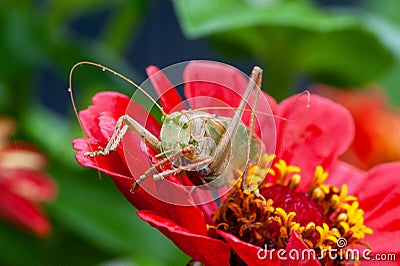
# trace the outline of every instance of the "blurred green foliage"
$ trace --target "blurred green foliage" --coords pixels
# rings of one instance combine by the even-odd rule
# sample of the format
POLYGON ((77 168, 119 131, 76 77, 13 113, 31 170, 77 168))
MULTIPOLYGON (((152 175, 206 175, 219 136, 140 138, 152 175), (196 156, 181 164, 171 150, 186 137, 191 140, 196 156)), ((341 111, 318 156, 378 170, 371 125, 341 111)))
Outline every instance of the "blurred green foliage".
MULTIPOLYGON (((189 259, 166 238, 136 216, 135 211, 105 176, 100 180, 96 171, 85 169, 77 165, 71 145, 71 140, 83 134, 71 110, 64 116, 45 108, 39 101, 37 84, 47 84, 46 73, 50 71, 59 78, 64 86, 52 89, 64 91, 63 99, 53 99, 57 102, 68 101, 67 87, 69 70, 77 61, 88 60, 118 67, 118 72, 127 73, 134 81, 138 73, 122 58, 134 39, 142 20, 148 11, 149 0, 118 0, 113 2, 102 0, 75 1, 71 0, 48 1, 5 1, 0 2, 0 114, 6 114, 17 120, 19 130, 15 138, 28 140, 42 149, 49 157, 49 173, 56 179, 61 192, 54 202, 46 206, 54 228, 51 236, 43 240, 14 228, 0 221, 0 265, 184 265, 189 259), (84 25, 86 16, 100 16, 99 25, 87 25, 97 29, 94 37, 82 34, 75 24, 84 25)), ((400 51, 399 16, 400 4, 399 0, 367 1, 357 8, 325 9, 311 1, 245 0, 218 1, 212 0, 174 0, 177 16, 188 38, 207 38, 214 47, 229 57, 252 57, 259 61, 266 71, 265 90, 281 99, 291 93, 299 77, 340 86, 362 86, 371 82, 381 84, 388 90, 391 102, 400 104, 400 51)), ((85 68, 74 73, 75 92, 78 96, 78 109, 85 109, 95 91, 108 90, 129 91, 128 87, 111 75, 104 74, 98 69, 85 68)))
MULTIPOLYGON (((259 59, 266 72, 264 87, 269 93, 280 99, 286 97, 293 92, 297 78, 304 75, 316 82, 322 82, 340 87, 349 86, 361 87, 378 79, 392 69, 396 62, 400 60, 399 33, 386 22, 372 13, 361 7, 356 8, 328 9, 318 6, 314 1, 272 0, 267 1, 247 0, 218 1, 208 0, 173 0, 183 29, 187 36, 191 38, 207 37, 215 47, 230 57, 247 56, 252 55, 259 59)), ((375 6, 385 6, 386 1, 375 1, 375 6)), ((396 1, 390 1, 393 6, 396 1)))
POLYGON ((400 105, 400 91, 399 87, 400 81, 400 18, 399 14, 400 6, 400 1, 394 0, 376 1, 372 0, 368 0, 365 4, 366 9, 375 17, 382 19, 382 20, 377 21, 372 25, 378 27, 381 33, 381 37, 391 46, 395 54, 396 60, 393 66, 378 82, 388 92, 391 103, 396 105, 400 105))

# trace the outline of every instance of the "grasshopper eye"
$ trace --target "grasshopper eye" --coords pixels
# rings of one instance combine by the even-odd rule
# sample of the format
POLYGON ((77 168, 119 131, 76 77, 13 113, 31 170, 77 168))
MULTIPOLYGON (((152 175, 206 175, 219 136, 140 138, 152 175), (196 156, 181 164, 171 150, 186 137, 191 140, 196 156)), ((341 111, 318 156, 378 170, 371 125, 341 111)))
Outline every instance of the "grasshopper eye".
POLYGON ((211 173, 211 170, 209 166, 205 166, 205 167, 198 169, 198 172, 200 175, 207 176, 211 173))
POLYGON ((187 121, 182 124, 182 128, 184 129, 188 128, 189 124, 189 122, 187 121))

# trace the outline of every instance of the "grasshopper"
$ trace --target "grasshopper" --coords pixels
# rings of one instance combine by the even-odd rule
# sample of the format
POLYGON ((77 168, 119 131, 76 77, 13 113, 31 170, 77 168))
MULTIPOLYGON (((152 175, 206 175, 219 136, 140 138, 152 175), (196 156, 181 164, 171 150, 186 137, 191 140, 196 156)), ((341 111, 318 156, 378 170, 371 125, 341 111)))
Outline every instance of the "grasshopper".
POLYGON ((106 146, 95 151, 87 152, 83 155, 92 157, 99 156, 106 156, 116 150, 126 132, 130 130, 142 138, 146 145, 156 153, 160 160, 146 171, 133 183, 132 192, 145 180, 151 176, 155 180, 161 180, 168 176, 185 173, 195 186, 200 185, 205 185, 210 188, 216 189, 226 186, 234 177, 235 170, 243 170, 243 188, 247 189, 246 185, 247 171, 251 162, 257 161, 263 150, 263 143, 254 133, 255 111, 257 107, 262 79, 262 69, 256 66, 252 70, 247 87, 240 103, 235 110, 233 117, 224 117, 197 110, 184 110, 166 114, 154 99, 145 91, 126 77, 102 65, 90 62, 80 62, 72 68, 70 76, 70 87, 73 69, 79 65, 86 64, 93 65, 116 75, 127 81, 143 92, 163 112, 161 129, 159 138, 151 133, 143 126, 127 114, 123 115, 118 119, 113 133, 106 146), (254 90, 254 99, 249 126, 244 125, 241 120, 250 96, 254 90), (159 172, 156 171, 166 164, 170 164, 173 168, 159 172))

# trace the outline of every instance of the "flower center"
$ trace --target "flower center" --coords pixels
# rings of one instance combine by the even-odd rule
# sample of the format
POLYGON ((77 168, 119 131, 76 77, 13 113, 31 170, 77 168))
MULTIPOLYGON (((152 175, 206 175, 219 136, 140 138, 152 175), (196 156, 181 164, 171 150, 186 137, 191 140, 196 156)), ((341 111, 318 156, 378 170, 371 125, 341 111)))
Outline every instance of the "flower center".
MULTIPOLYGON (((285 249, 292 233, 296 232, 310 248, 315 250, 318 257, 323 265, 332 262, 332 256, 327 256, 325 251, 334 249, 341 254, 346 251, 347 247, 353 247, 357 244, 366 245, 362 240, 366 234, 372 234, 372 230, 364 225, 363 210, 359 209, 357 197, 347 195, 347 186, 343 185, 341 189, 331 185, 323 184, 328 175, 321 166, 317 167, 311 184, 307 192, 303 192, 295 190, 301 181, 300 168, 288 165, 282 160, 276 163, 270 169, 266 168, 274 157, 272 156, 264 155, 260 166, 253 166, 249 169, 246 180, 247 189, 242 189, 243 176, 228 194, 225 201, 221 205, 213 217, 216 224, 216 228, 231 233, 246 242, 263 248, 267 246, 269 250, 285 249), (275 177, 275 183, 261 183, 266 175, 271 175, 275 177), (338 244, 339 239, 346 241, 346 246, 338 244)), ((344 262, 341 256, 341 261, 333 262, 338 264, 344 262)))
POLYGON ((313 222, 317 225, 322 226, 323 223, 331 224, 328 218, 324 213, 324 210, 322 206, 318 204, 315 200, 311 199, 306 193, 298 192, 286 186, 278 185, 274 185, 260 189, 260 194, 266 199, 272 199, 274 207, 278 207, 283 209, 287 213, 292 212, 297 213, 292 222, 296 222, 305 227, 308 223, 313 222))

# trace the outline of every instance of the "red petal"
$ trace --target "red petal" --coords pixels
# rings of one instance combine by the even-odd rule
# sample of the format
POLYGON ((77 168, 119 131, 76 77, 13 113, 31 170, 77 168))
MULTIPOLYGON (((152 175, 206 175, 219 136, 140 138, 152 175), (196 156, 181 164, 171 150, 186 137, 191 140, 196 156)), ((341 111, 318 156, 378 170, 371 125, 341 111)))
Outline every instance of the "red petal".
POLYGON ((174 87, 169 80, 163 73, 161 70, 154 66, 150 66, 145 69, 159 97, 162 106, 165 113, 171 113, 172 110, 177 111, 184 109, 184 105, 182 105, 183 100, 182 99, 174 87))
POLYGON ((277 257, 277 253, 275 252, 258 247, 245 242, 236 237, 231 234, 218 230, 217 229, 217 233, 224 238, 237 254, 248 266, 265 264, 268 265, 280 265, 280 261, 277 257))
POLYGON ((298 166, 302 169, 302 181, 298 189, 308 188, 311 182, 316 166, 320 165, 327 169, 337 157, 347 149, 351 142, 354 135, 354 125, 350 114, 346 109, 326 98, 321 97, 317 95, 311 95, 309 103, 308 97, 293 96, 283 101, 279 106, 279 110, 278 115, 294 121, 287 121, 277 120, 278 128, 277 136, 281 136, 282 140, 278 140, 278 152, 280 158, 285 160, 287 163, 298 166))
POLYGON ((44 237, 48 235, 51 230, 51 226, 46 216, 39 206, 3 188, 0 188, 0 215, 9 222, 21 227, 29 230, 33 232, 39 236, 44 237))
POLYGON ((371 250, 375 253, 386 253, 384 254, 395 253, 399 255, 400 255, 400 251, 399 247, 400 241, 400 230, 396 230, 398 231, 388 232, 374 232, 374 234, 370 235, 366 235, 365 239, 363 240, 366 242, 371 246, 371 250))
MULTIPOLYGON (((200 61, 191 61, 185 69, 183 78, 185 83, 184 91, 187 98, 193 98, 199 96, 205 96, 219 99, 233 107, 237 107, 242 99, 242 96, 246 89, 249 81, 245 78, 245 74, 232 66, 218 62, 200 61)), ((264 94, 268 104, 273 111, 276 106, 276 102, 273 98, 266 94, 264 94)), ((191 105, 192 108, 207 107, 206 102, 197 102, 196 100, 192 100, 191 105)), ((268 110, 261 107, 261 111, 267 112, 268 110)), ((258 103, 262 105, 266 103, 258 103)), ((250 104, 253 101, 249 100, 250 104)))
POLYGON ((344 163, 337 163, 341 166, 337 168, 331 174, 331 179, 335 185, 347 184, 349 189, 349 195, 356 195, 360 203, 360 208, 364 210, 365 224, 373 229, 374 233, 371 235, 366 235, 365 241, 370 244, 374 252, 382 252, 386 253, 396 251, 392 248, 400 245, 400 238, 398 235, 400 231, 400 210, 398 207, 398 200, 400 197, 400 187, 398 184, 398 176, 397 174, 400 170, 400 163, 391 163, 378 166, 372 169, 367 173, 361 171, 351 166, 344 163))
POLYGON ((309 251, 314 251, 309 249, 309 248, 304 242, 298 235, 294 230, 290 237, 287 245, 285 251, 286 251, 284 256, 281 256, 286 259, 282 261, 281 265, 288 265, 292 266, 303 265, 308 265, 321 266, 320 262, 312 255, 316 253, 308 252, 309 251))
POLYGON ((97 118, 98 119, 98 123, 100 130, 100 131, 105 138, 106 140, 110 139, 115 129, 116 124, 117 120, 114 114, 110 112, 106 112, 104 111, 99 114, 97 118))
MULTIPOLYGON (((237 107, 246 88, 248 83, 243 74, 233 67, 222 63, 203 61, 192 61, 186 66, 183 77, 185 85, 184 90, 186 98, 190 100, 191 107, 194 109, 202 107, 209 107, 213 105, 206 101, 206 98, 200 100, 195 98, 200 96, 211 97, 211 99, 218 99, 225 103, 227 103, 233 107, 237 107)), ((222 115, 228 113, 220 110, 218 113, 222 115)))
MULTIPOLYGON (((226 117, 233 117, 234 111, 230 107, 237 108, 247 87, 248 82, 243 74, 234 67, 222 63, 202 61, 192 61, 186 67, 184 73, 184 89, 185 95, 192 109, 205 108, 204 112, 207 112, 226 117), (220 107, 225 108, 229 107, 228 109, 213 109, 213 107, 220 107)), ((275 123, 272 113, 276 106, 276 101, 266 94, 262 93, 259 99, 257 110, 262 113, 256 114, 256 120, 255 131, 258 136, 261 136, 267 147, 267 152, 272 153, 275 151, 276 136, 275 133, 275 123)), ((248 125, 250 116, 250 112, 246 111, 243 116, 243 122, 248 125)), ((253 105, 253 94, 248 101, 247 110, 253 105)))
POLYGON ((106 91, 95 94, 92 99, 93 105, 99 108, 98 110, 101 112, 106 111, 113 113, 115 116, 117 118, 125 114, 127 105, 130 103, 130 98, 123 94, 115 92, 107 91, 106 91))
MULTIPOLYGON (((366 180, 359 189, 358 193, 356 195, 359 199, 361 208, 366 212, 366 215, 369 215, 368 211, 369 212, 375 208, 393 192, 400 188, 398 179, 400 170, 400 163, 390 163, 386 164, 383 164, 373 168, 368 172, 368 176, 366 180)), ((384 208, 382 212, 389 211, 395 206, 391 205, 381 206, 384 208)))
POLYGON ((170 239, 184 252, 192 258, 206 265, 214 265, 218 266, 223 265, 229 265, 230 249, 228 245, 220 240, 214 239, 206 236, 198 235, 178 225, 174 222, 168 219, 161 217, 157 213, 149 211, 139 211, 137 215, 152 226, 156 228, 170 239))
POLYGON ((198 206, 198 207, 202 212, 204 214, 205 220, 207 223, 212 225, 216 223, 215 222, 212 218, 212 215, 217 211, 218 207, 217 203, 216 201, 212 201, 207 203, 199 205, 198 206))
POLYGON ((191 232, 195 234, 206 236, 207 234, 207 227, 204 216, 200 209, 198 207, 190 206, 184 206, 170 205, 166 211, 168 216, 167 217, 171 219, 180 226, 187 229, 191 232))
POLYGON ((149 194, 140 186, 132 193, 131 190, 133 183, 134 182, 132 178, 123 177, 119 176, 111 176, 116 186, 131 204, 140 210, 152 210, 161 213, 165 214, 167 208, 166 203, 162 202, 153 196, 149 194))
POLYGON ((121 116, 125 114, 128 105, 130 101, 129 97, 125 95, 119 93, 113 92, 102 92, 98 93, 92 98, 93 106, 89 106, 88 109, 84 110, 79 113, 79 118, 81 122, 82 127, 85 133, 89 138, 93 138, 99 140, 106 140, 101 134, 100 128, 98 124, 98 116, 103 112, 108 112, 114 115, 114 118, 117 119, 121 116))
MULTIPOLYGON (((392 232, 393 231, 400 231, 400 210, 398 204, 398 200, 400 197, 400 187, 396 187, 389 193, 382 200, 378 201, 373 209, 365 213, 364 217, 366 225, 372 228, 377 235, 381 232, 386 231, 392 232)), ((361 202, 360 207, 363 208, 363 202, 361 202)), ((400 245, 400 238, 399 243, 400 245)))
POLYGON ((348 190, 348 195, 356 195, 360 191, 360 187, 366 182, 368 182, 367 177, 367 173, 359 169, 354 166, 340 161, 336 161, 329 170, 329 174, 327 179, 325 183, 333 185, 340 188, 343 184, 347 184, 348 190))
POLYGON ((166 218, 169 218, 175 222, 179 225, 189 230, 194 233, 202 235, 207 235, 207 228, 204 215, 202 211, 196 206, 189 195, 189 191, 185 189, 180 185, 166 180, 163 180, 157 183, 158 190, 156 195, 163 201, 164 201, 169 203, 164 203, 165 207, 164 213, 166 218))
POLYGON ((84 138, 77 138, 79 139, 74 139, 72 143, 75 150, 78 151, 75 157, 79 164, 86 167, 96 169, 109 175, 115 176, 126 177, 132 178, 128 168, 125 165, 122 159, 118 153, 111 153, 107 156, 103 156, 91 157, 82 155, 84 152, 97 150, 97 146, 103 145, 103 143, 93 144, 88 144, 89 140, 84 138))

